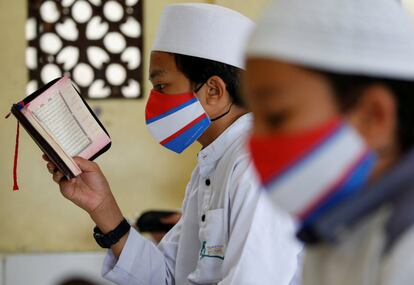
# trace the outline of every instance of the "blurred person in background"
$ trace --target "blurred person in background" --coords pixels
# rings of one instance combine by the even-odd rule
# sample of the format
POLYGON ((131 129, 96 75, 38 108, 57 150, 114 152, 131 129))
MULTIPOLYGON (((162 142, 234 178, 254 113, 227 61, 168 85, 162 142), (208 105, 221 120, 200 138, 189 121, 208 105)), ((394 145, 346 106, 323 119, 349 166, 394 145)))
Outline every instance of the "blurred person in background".
POLYGON ((246 101, 254 114, 254 129, 249 144, 252 158, 269 198, 278 209, 283 209, 295 217, 300 225, 297 236, 308 245, 304 267, 303 284, 308 285, 398 285, 413 284, 414 276, 414 75, 414 25, 397 0, 280 0, 273 2, 259 21, 247 50, 246 101))
POLYGON ((99 284, 87 279, 80 277, 73 277, 64 280, 57 284, 60 285, 99 285, 99 284))
POLYGON ((177 224, 180 219, 182 215, 180 212, 174 211, 149 210, 141 214, 137 219, 135 223, 137 230, 141 233, 149 233, 152 239, 157 245, 167 233, 169 231, 177 224))

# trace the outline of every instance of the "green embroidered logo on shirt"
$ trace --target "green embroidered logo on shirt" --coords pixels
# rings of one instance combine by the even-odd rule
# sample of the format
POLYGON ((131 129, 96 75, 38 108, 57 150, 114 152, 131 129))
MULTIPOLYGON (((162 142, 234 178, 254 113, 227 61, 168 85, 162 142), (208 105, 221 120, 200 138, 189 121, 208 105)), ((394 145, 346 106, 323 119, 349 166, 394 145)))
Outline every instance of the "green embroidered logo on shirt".
POLYGON ((203 241, 201 250, 200 251, 200 259, 204 258, 205 257, 218 258, 222 260, 224 260, 224 246, 222 245, 218 245, 206 246, 207 242, 205 241, 203 241))

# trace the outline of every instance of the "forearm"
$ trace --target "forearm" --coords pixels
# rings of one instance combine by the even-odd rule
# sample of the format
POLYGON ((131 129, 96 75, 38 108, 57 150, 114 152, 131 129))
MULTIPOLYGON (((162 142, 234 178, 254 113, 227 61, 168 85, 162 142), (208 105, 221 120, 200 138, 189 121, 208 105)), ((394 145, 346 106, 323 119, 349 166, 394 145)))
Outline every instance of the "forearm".
MULTIPOLYGON (((95 223, 98 228, 105 234, 116 228, 124 218, 123 215, 112 194, 103 200, 101 204, 93 211, 89 213, 92 219, 95 223)), ((125 245, 129 232, 128 232, 115 244, 111 246, 111 250, 118 259, 125 245)))

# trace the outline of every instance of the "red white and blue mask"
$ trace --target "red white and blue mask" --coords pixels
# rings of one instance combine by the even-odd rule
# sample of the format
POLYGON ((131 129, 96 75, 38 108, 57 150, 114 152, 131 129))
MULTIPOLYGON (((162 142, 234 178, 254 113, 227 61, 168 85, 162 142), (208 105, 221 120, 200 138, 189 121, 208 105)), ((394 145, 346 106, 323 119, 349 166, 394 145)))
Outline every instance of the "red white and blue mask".
POLYGON ((333 119, 328 122, 311 130, 297 134, 262 136, 251 136, 249 144, 251 156, 263 186, 267 191, 272 202, 298 219, 302 225, 310 225, 321 215, 360 190, 366 184, 374 166, 376 158, 373 152, 367 146, 363 140, 353 128, 339 119, 333 119))
POLYGON ((211 121, 194 93, 172 94, 165 94, 152 90, 150 94, 146 107, 145 116, 147 127, 152 136, 163 146, 177 153, 181 153, 183 151, 198 139, 210 125, 211 121))

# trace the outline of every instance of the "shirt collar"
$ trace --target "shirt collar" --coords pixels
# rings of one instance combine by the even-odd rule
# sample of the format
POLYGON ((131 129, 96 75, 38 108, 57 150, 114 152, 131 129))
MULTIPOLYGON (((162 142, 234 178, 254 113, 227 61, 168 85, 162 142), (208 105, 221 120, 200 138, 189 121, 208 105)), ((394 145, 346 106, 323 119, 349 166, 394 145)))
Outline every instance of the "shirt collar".
POLYGON ((198 153, 198 164, 201 176, 208 176, 211 171, 215 168, 217 162, 224 154, 229 147, 234 143, 235 139, 243 135, 246 135, 250 129, 252 124, 252 117, 251 113, 247 113, 239 118, 232 124, 218 137, 209 145, 198 153))

